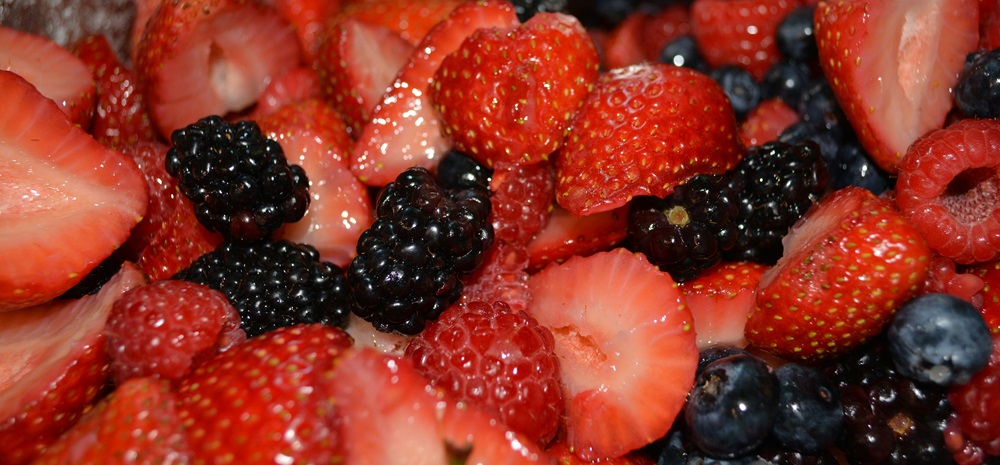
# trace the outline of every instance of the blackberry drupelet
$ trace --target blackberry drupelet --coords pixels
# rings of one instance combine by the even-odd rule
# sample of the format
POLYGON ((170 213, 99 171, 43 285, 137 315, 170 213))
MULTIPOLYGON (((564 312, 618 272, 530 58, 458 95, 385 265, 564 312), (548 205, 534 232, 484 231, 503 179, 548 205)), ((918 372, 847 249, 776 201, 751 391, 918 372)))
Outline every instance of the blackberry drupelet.
POLYGON ((350 265, 347 276, 355 297, 353 311, 381 331, 417 335, 424 327, 426 322, 434 320, 461 296, 463 288, 462 278, 480 265, 487 249, 493 244, 494 232, 489 217, 491 206, 488 192, 476 188, 453 190, 442 189, 426 169, 415 167, 405 171, 380 191, 376 204, 376 221, 359 237, 356 256, 350 265))
POLYGON ((898 373, 895 369, 883 335, 839 359, 825 368, 826 373, 840 388, 844 412, 844 432, 836 443, 851 464, 865 465, 872 464, 902 465, 943 464, 952 463, 952 457, 944 442, 943 432, 947 421, 953 410, 947 398, 947 389, 940 386, 918 383, 898 373))
POLYGON ((457 189, 476 188, 488 191, 493 174, 493 170, 481 164, 469 156, 457 150, 450 150, 441 159, 436 168, 438 180, 442 187, 449 189, 457 189))
POLYGON ((283 224, 297 221, 303 217, 309 204, 309 182, 303 168, 298 165, 289 165, 279 144, 263 135, 255 122, 243 121, 233 124, 227 122, 218 116, 210 116, 184 128, 174 131, 171 137, 173 145, 167 154, 166 167, 168 173, 177 178, 180 190, 194 203, 196 216, 207 229, 221 233, 227 240, 248 243, 268 238, 283 224))
POLYGON ((734 246, 738 237, 736 218, 738 214, 738 200, 736 195, 728 186, 724 177, 720 175, 700 175, 675 188, 671 194, 662 199, 650 196, 636 198, 630 206, 626 244, 631 251, 643 253, 652 264, 667 272, 678 282, 694 278, 702 271, 720 262, 724 251, 734 246))
POLYGON ((351 306, 351 296, 343 270, 333 263, 321 261, 318 251, 311 246, 284 241, 264 240, 253 244, 226 242, 213 251, 201 256, 187 268, 176 274, 174 278, 200 283, 220 291, 226 295, 240 314, 242 326, 248 337, 253 337, 278 328, 303 323, 320 323, 341 327, 346 326, 351 306))
POLYGON ((817 145, 808 140, 800 144, 794 145, 777 142, 769 142, 759 147, 752 147, 738 165, 725 175, 729 186, 739 197, 739 211, 736 218, 736 225, 739 232, 735 246, 722 253, 725 259, 737 261, 750 261, 773 265, 781 256, 783 251, 781 240, 795 223, 823 194, 828 181, 828 177, 824 160, 817 145))

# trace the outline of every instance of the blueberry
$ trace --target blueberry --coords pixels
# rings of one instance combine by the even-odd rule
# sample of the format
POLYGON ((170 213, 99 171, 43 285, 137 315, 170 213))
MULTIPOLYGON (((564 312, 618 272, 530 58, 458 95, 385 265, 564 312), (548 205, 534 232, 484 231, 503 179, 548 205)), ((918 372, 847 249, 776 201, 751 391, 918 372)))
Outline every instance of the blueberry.
POLYGON ((777 416, 772 432, 776 439, 787 447, 796 451, 812 454, 819 453, 835 440, 843 427, 843 413, 839 389, 833 382, 816 369, 792 363, 788 363, 776 369, 775 373, 778 383, 778 401, 777 416))
POLYGON ((518 18, 522 22, 526 22, 537 13, 542 12, 551 12, 566 13, 569 0, 511 0, 518 18))
POLYGON ((777 48, 783 57, 802 62, 811 62, 817 59, 818 55, 817 46, 815 38, 814 17, 815 6, 801 6, 790 12, 778 25, 775 39, 777 48))
POLYGON ((475 188, 488 191, 492 175, 492 171, 464 153, 454 150, 449 150, 437 165, 437 177, 442 186, 452 189, 460 189, 475 188))
POLYGON ((687 67, 703 72, 707 72, 708 68, 707 63, 697 47, 696 40, 690 35, 683 35, 666 44, 661 52, 659 62, 664 63, 687 67))
POLYGON ((969 302, 949 294, 932 293, 915 297, 901 307, 890 323, 887 332, 890 352, 895 367, 902 374, 915 380, 944 386, 965 383, 987 364, 992 348, 992 341, 988 327, 979 311, 969 302))
POLYGON ((823 126, 817 125, 807 121, 799 121, 786 128, 779 136, 778 141, 790 144, 801 144, 807 141, 811 141, 818 146, 828 168, 835 160, 835 155, 839 150, 841 139, 830 130, 823 126))
POLYGON ((690 438, 697 448, 710 457, 728 459, 744 456, 751 452, 767 438, 777 417, 778 391, 777 379, 767 364, 759 358, 745 353, 722 358, 712 362, 697 376, 684 408, 684 419, 690 433, 690 438))
POLYGON ((697 373, 701 373, 709 364, 717 360, 733 355, 749 354, 746 350, 734 346, 722 345, 718 345, 707 348, 699 352, 699 362, 697 370, 697 373))
POLYGON ((806 90, 812 83, 812 73, 807 65, 803 63, 789 60, 781 60, 770 67, 761 80, 762 99, 779 98, 792 108, 797 108, 805 96, 806 90))
POLYGON ((953 93, 957 108, 967 116, 978 118, 1000 118, 1000 48, 985 52, 969 54, 965 67, 960 74, 953 93))
POLYGON ((813 81, 807 88, 796 109, 802 120, 832 132, 835 137, 843 137, 853 131, 829 83, 823 77, 813 81))
POLYGON ((654 460, 657 465, 763 465, 767 462, 759 461, 754 453, 730 459, 719 459, 706 456, 692 444, 689 437, 682 428, 672 428, 665 437, 654 443, 652 448, 647 451, 654 460))
POLYGON ((855 138, 841 142, 833 157, 828 160, 828 167, 830 175, 830 187, 835 190, 848 186, 855 186, 864 188, 876 194, 881 194, 894 185, 894 178, 878 166, 855 138))
POLYGON ((749 112, 759 104, 762 92, 758 83, 748 71, 736 65, 723 65, 712 70, 709 75, 718 83, 729 98, 738 120, 743 120, 749 112))

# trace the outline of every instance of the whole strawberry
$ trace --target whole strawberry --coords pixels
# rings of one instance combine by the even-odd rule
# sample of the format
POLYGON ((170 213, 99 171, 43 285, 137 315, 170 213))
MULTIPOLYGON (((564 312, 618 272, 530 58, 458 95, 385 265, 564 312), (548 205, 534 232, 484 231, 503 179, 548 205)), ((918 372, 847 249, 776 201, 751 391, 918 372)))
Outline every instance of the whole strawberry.
POLYGON ((696 0, 691 5, 691 32, 710 67, 719 67, 725 65, 736 65, 748 71, 758 80, 762 78, 769 68, 781 58, 777 45, 775 36, 778 26, 785 16, 802 3, 802 0, 696 0))
POLYGON ((429 90, 431 101, 444 121, 444 131, 451 139, 456 148, 490 167, 499 162, 530 164, 544 160, 562 145, 571 118, 597 79, 600 61, 596 48, 584 28, 574 17, 557 13, 539 13, 518 28, 507 30, 496 28, 478 30, 465 40, 459 49, 446 57, 437 70, 429 90))
POLYGON ((722 173, 736 165, 743 153, 733 110, 721 87, 708 76, 688 68, 664 64, 641 64, 612 70, 602 76, 574 119, 564 147, 556 159, 557 174, 556 201, 573 215, 580 216, 616 209, 639 195, 666 196, 678 185, 697 175, 722 173))
POLYGON ((860 345, 881 331, 897 308, 917 293, 927 277, 932 251, 914 226, 903 218, 891 203, 862 188, 848 187, 828 195, 809 211, 784 240, 784 256, 760 280, 756 297, 756 307, 747 323, 745 335, 752 345, 790 359, 813 361, 834 357, 860 345))

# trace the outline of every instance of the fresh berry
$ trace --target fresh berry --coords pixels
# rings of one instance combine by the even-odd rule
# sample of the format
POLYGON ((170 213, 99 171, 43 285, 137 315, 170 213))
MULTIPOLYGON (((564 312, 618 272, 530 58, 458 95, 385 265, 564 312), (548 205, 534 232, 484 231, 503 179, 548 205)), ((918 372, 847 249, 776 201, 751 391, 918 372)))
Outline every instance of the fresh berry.
POLYGON ((992 347, 990 332, 979 312, 971 303, 949 294, 932 293, 915 297, 903 305, 896 313, 886 330, 890 352, 897 371, 920 382, 947 386, 966 383, 987 364, 992 347))
POLYGON ((346 268, 355 255, 355 248, 361 232, 369 227, 373 221, 371 200, 366 187, 352 175, 347 161, 353 147, 347 128, 343 120, 332 106, 319 99, 309 99, 284 106, 257 120, 264 135, 278 143, 289 161, 302 167, 309 181, 309 205, 302 219, 284 226, 277 235, 288 241, 309 244, 318 250, 322 259, 346 268))
POLYGON ((750 453, 768 437, 777 417, 779 396, 778 381, 771 368, 760 358, 747 354, 726 357, 710 362, 697 376, 684 408, 684 420, 694 444, 708 456, 725 459, 736 458, 750 453))
POLYGON ((584 257, 574 257, 559 265, 552 265, 531 277, 529 282, 532 298, 527 311, 554 333, 566 400, 565 441, 577 456, 585 460, 607 459, 624 455, 664 435, 680 412, 693 381, 698 359, 692 315, 685 305, 683 296, 668 274, 660 271, 639 254, 617 249, 584 257))
POLYGON ((818 52, 816 42, 814 20, 816 7, 812 5, 802 5, 787 13, 779 23, 775 33, 775 44, 782 57, 791 60, 801 63, 812 63, 818 59, 818 52))
POLYGON ((719 174, 735 166, 743 155, 733 110, 720 86, 707 76, 687 68, 661 64, 641 64, 609 71, 602 76, 574 119, 565 145, 556 158, 557 178, 556 199, 560 206, 578 217, 622 207, 634 197, 644 195, 665 197, 677 186, 699 174, 719 174))
POLYGON ((509 427, 540 444, 546 444, 554 438, 559 428, 564 407, 558 360, 554 351, 555 342, 551 330, 540 325, 529 313, 514 310, 504 302, 472 301, 451 306, 409 343, 405 351, 418 371, 429 379, 434 386, 441 388, 456 400, 468 402, 493 413, 509 427))
POLYGON ((658 60, 662 63, 671 65, 687 67, 704 73, 708 71, 708 65, 698 48, 697 43, 691 34, 684 34, 668 42, 662 49, 658 60))
POLYGON ((553 205, 552 212, 545 226, 527 246, 529 257, 529 271, 537 271, 552 263, 560 263, 574 256, 585 256, 601 251, 608 250, 622 242, 627 236, 628 205, 613 210, 580 217, 575 216, 557 205, 553 205))
POLYGON ((512 0, 511 2, 514 6, 516 12, 520 21, 526 22, 539 13, 565 13, 568 6, 568 0, 512 0))
POLYGON ((123 154, 132 158, 144 175, 148 190, 148 202, 146 213, 140 222, 134 227, 122 248, 128 255, 129 259, 134 260, 151 242, 163 226, 165 220, 170 217, 176 202, 175 196, 183 196, 176 190, 176 179, 168 174, 165 167, 165 161, 169 146, 158 141, 147 141, 128 144, 120 149, 123 154))
POLYGON ((239 314, 223 293, 199 284, 174 280, 161 280, 126 292, 114 303, 105 330, 111 360, 112 379, 119 385, 128 379, 152 376, 172 380, 181 379, 197 360, 228 349, 247 338, 240 326, 239 314))
POLYGON ((1000 406, 1000 337, 994 335, 988 364, 966 384, 951 387, 948 396, 957 416, 957 422, 962 434, 970 447, 981 451, 980 456, 1000 456, 1000 422, 994 413, 1000 406))
POLYGON ((268 5, 250 0, 180 0, 162 3, 149 18, 136 53, 135 71, 155 125, 161 137, 168 138, 173 132, 210 115, 223 115, 246 110, 254 104, 267 83, 299 64, 301 57, 298 40, 292 27, 268 5))
POLYGON ((838 438, 843 428, 843 410, 838 387, 818 369, 794 363, 787 363, 773 370, 778 383, 778 396, 777 415, 771 434, 785 446, 799 452, 815 454, 824 450, 838 438))
POLYGON ((518 311, 526 309, 530 299, 530 293, 528 288, 529 272, 529 255, 524 245, 499 240, 495 240, 492 247, 487 251, 482 265, 478 268, 463 281, 463 291, 459 302, 471 302, 476 301, 493 302, 500 301, 506 303, 513 309, 518 311))
POLYGON ((768 68, 779 60, 780 55, 775 38, 778 27, 782 20, 801 3, 800 0, 695 0, 691 6, 691 31, 708 63, 713 68, 725 65, 737 65, 749 71, 755 79, 760 79, 768 68))
POLYGON ((762 91, 756 78, 743 68, 736 65, 725 65, 714 68, 708 75, 718 82, 729 99, 739 122, 745 120, 750 111, 757 107, 761 101, 762 91))
POLYGON ((919 230, 933 249, 960 264, 990 261, 1000 256, 1000 154, 995 148, 1000 142, 1000 121, 967 119, 931 133, 920 139, 911 146, 901 164, 896 189, 896 202, 904 216, 919 230))
POLYGON ((333 18, 334 23, 350 18, 380 26, 398 34, 405 40, 416 46, 429 34, 431 30, 448 17, 454 10, 465 2, 464 0, 345 0, 339 15, 333 18))
POLYGON ((841 143, 832 156, 824 155, 827 160, 827 168, 830 176, 829 189, 835 190, 849 186, 861 187, 871 191, 876 194, 881 194, 895 187, 897 178, 891 176, 878 166, 854 137, 847 139, 841 139, 841 143))
POLYGON ((528 244, 546 225, 552 212, 552 200, 554 196, 555 183, 554 172, 551 163, 546 162, 524 165, 502 162, 495 164, 490 183, 492 209, 491 220, 497 239, 524 245, 528 244))
POLYGON ((243 243, 249 243, 270 237, 282 224, 295 222, 303 217, 309 204, 309 179, 301 165, 289 164, 280 144, 264 135, 256 123, 247 121, 231 124, 216 116, 210 116, 176 131, 171 136, 172 145, 166 157, 166 171, 177 179, 178 188, 194 205, 197 218, 209 230, 219 232, 223 237, 243 243))
POLYGON ((150 378, 139 378, 120 384, 111 394, 80 418, 77 423, 31 463, 35 465, 54 465, 103 464, 112 465, 170 463, 188 463, 192 459, 188 445, 187 434, 177 415, 176 399, 167 382, 150 378))
POLYGON ((192 372, 181 380, 176 392, 178 417, 186 427, 192 454, 207 460, 230 460, 236 463, 270 463, 284 461, 299 463, 331 463, 339 456, 343 446, 339 438, 337 404, 332 401, 331 383, 337 360, 352 344, 351 338, 341 330, 324 325, 298 325, 276 330, 214 355, 195 366, 192 372))
POLYGON ((734 222, 738 232, 736 243, 723 254, 730 260, 741 261, 754 261, 766 264, 774 264, 782 254, 783 244, 782 239, 796 223, 824 194, 828 178, 824 160, 815 144, 809 142, 793 145, 777 142, 770 142, 758 147, 749 147, 746 157, 726 176, 730 189, 738 195, 739 206, 734 222))
POLYGON ((291 69, 270 81, 261 93, 252 111, 247 119, 258 120, 278 110, 287 105, 292 105, 306 100, 322 98, 319 72, 310 67, 300 66, 291 69))
POLYGON ((116 151, 103 146, 70 121, 54 102, 40 93, 27 81, 12 72, 0 70, 0 95, 4 96, 4 104, 0 108, 0 155, 3 174, 3 219, 0 223, 0 256, 9 258, 0 265, 0 312, 48 302, 74 286, 125 242, 131 229, 141 220, 146 210, 148 198, 146 182, 134 161, 116 151))
POLYGON ((739 205, 737 195, 729 186, 722 175, 698 175, 675 189, 665 198, 646 196, 636 198, 630 205, 629 213, 627 246, 630 250, 644 254, 650 262, 671 275, 675 281, 682 282, 695 278, 704 270, 721 262, 723 252, 733 247, 738 239, 737 218, 739 205))
POLYGON ((793 360, 818 360, 832 358, 860 345, 881 331, 899 305, 911 298, 925 281, 931 257, 931 250, 916 229, 903 218, 890 202, 860 188, 848 187, 828 195, 809 211, 784 240, 784 254, 775 266, 762 277, 757 290, 757 307, 747 323, 746 336, 752 345, 793 360))
POLYGON ((647 12, 640 10, 634 11, 611 31, 606 42, 602 45, 603 66, 607 69, 613 69, 641 63, 646 60, 645 47, 649 45, 644 43, 643 32, 643 27, 648 18, 647 12))
POLYGON ((690 33, 690 16, 689 5, 683 3, 669 3, 664 5, 657 11, 651 13, 643 23, 642 40, 646 60, 653 62, 658 61, 665 46, 676 39, 690 33))
POLYGON ((380 330, 412 334, 420 333, 426 322, 434 320, 462 295, 462 279, 480 265, 494 238, 492 225, 487 221, 491 205, 487 193, 477 189, 444 191, 426 169, 415 167, 405 171, 393 182, 383 188, 376 201, 376 218, 371 227, 362 233, 357 245, 357 255, 349 266, 347 275, 354 297, 354 313, 371 322, 380 330))
POLYGON ((743 334, 747 318, 754 309, 757 284, 767 268, 759 264, 748 262, 725 262, 708 269, 697 278, 684 282, 679 285, 693 316, 697 347, 702 350, 716 346, 733 346, 744 347, 748 344, 743 334))
POLYGON ((814 80, 818 79, 809 63, 803 63, 787 59, 783 59, 770 67, 761 79, 760 84, 764 99, 773 98, 781 98, 789 107, 794 109, 798 108, 808 88, 814 85, 814 80))
MULTIPOLYGON (((61 433, 72 426, 80 416, 103 392, 109 378, 108 357, 102 332, 115 299, 128 290, 144 284, 144 276, 133 266, 128 264, 96 294, 76 300, 58 301, 28 308, 0 313, 0 370, 5 383, 0 393, 0 438, 3 442, 3 464, 25 465, 47 445, 55 441, 61 433)), ((53 111, 60 112, 52 105, 53 111)))
POLYGON ((459 189, 476 188, 488 191, 492 180, 493 170, 486 167, 464 153, 454 150, 450 150, 441 159, 436 168, 436 175, 439 182, 443 187, 450 189, 459 189))
POLYGON ((982 300, 978 307, 992 334, 996 335, 1000 333, 1000 261, 994 261, 976 265, 966 270, 965 272, 981 279, 981 294, 982 300))
POLYGON ((776 141, 784 130, 799 120, 799 114, 779 98, 770 98, 761 102, 748 113, 746 118, 740 125, 740 139, 745 147, 761 146, 768 142, 776 141))
POLYGON ((954 96, 956 108, 968 117, 977 118, 1000 118, 1000 113, 997 109, 1000 104, 1000 89, 995 88, 994 82, 1000 77, 1000 48, 989 51, 971 54, 968 58, 964 67, 954 88, 954 96))
POLYGON ((428 92, 438 68, 445 58, 460 47, 465 38, 481 28, 513 28, 519 24, 512 7, 508 2, 500 0, 467 2, 456 8, 441 22, 433 28, 415 49, 372 112, 372 117, 359 133, 351 163, 352 172, 363 182, 372 186, 385 186, 405 170, 415 165, 432 169, 451 147, 444 135, 440 116, 431 104, 428 92))
POLYGON ((542 450, 542 446, 504 424, 495 416, 484 410, 467 403, 457 402, 446 402, 441 420, 441 428, 449 458, 449 462, 509 465, 552 465, 554 461, 547 452, 542 450))
POLYGON ((403 357, 405 349, 409 342, 414 336, 405 335, 397 333, 389 333, 377 330, 371 323, 352 313, 348 316, 348 321, 345 331, 352 336, 355 341, 355 347, 371 349, 375 351, 396 357, 403 357))
POLYGON ((987 291, 984 279, 979 273, 987 268, 966 268, 960 271, 955 261, 940 255, 935 255, 931 260, 926 280, 919 294, 940 293, 947 293, 967 301, 982 312, 985 319, 987 315, 984 308, 985 292, 987 291))
POLYGON ((302 51, 306 63, 317 61, 322 36, 326 33, 327 23, 341 11, 342 4, 350 0, 266 0, 265 3, 270 4, 279 15, 292 25, 302 51))
POLYGON ((31 34, 0 25, 0 63, 3 63, 3 70, 17 74, 36 88, 39 93, 54 101, 73 123, 88 129, 94 110, 96 85, 93 77, 85 62, 47 37, 31 34))
POLYGON ((1000 16, 1000 4, 995 0, 979 0, 979 5, 980 25, 979 29, 980 35, 979 48, 982 50, 990 50, 1000 47, 1000 16))
POLYGON ((654 461, 645 454, 638 452, 628 454, 623 456, 610 459, 595 461, 583 460, 576 456, 568 446, 563 442, 556 442, 548 447, 546 451, 556 462, 559 465, 592 465, 596 463, 602 465, 657 465, 654 461))
POLYGON ((223 242, 223 238, 217 233, 209 231, 197 220, 193 204, 181 192, 175 192, 166 202, 163 215, 147 245, 140 251, 136 263, 151 281, 167 279, 189 266, 201 256, 214 250, 223 242))
POLYGON ((815 33, 822 68, 849 120, 864 147, 881 167, 894 175, 910 144, 925 133, 942 127, 952 104, 951 90, 955 84, 967 54, 975 50, 978 39, 977 0, 936 0, 925 3, 902 0, 875 1, 871 0, 824 2, 816 8, 815 33))

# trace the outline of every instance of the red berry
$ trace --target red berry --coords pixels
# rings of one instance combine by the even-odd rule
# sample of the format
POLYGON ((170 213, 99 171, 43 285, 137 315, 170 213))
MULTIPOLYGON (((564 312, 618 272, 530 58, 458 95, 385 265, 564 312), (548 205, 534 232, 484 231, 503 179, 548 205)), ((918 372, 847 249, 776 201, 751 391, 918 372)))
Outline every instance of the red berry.
POLYGON ((506 303, 514 310, 522 310, 526 308, 530 300, 530 293, 528 287, 529 274, 528 270, 529 256, 525 246, 519 244, 496 240, 491 248, 486 254, 482 264, 468 277, 462 281, 464 285, 460 302, 471 302, 475 301, 494 302, 498 301, 506 303))
POLYGON ((696 278, 679 284, 692 313, 698 346, 700 350, 713 346, 722 345, 744 347, 748 344, 743 333, 748 317, 754 308, 757 285, 767 267, 759 264, 746 262, 719 263, 696 278))
POLYGON ((747 70, 757 79, 761 79, 770 66, 779 61, 780 57, 775 38, 777 27, 787 14, 800 5, 801 0, 695 0, 691 6, 691 31, 698 44, 699 49, 710 66, 737 65, 747 70))
POLYGON ((950 390, 948 398, 955 410, 961 431, 967 441, 971 442, 973 446, 979 448, 988 455, 1000 456, 1000 418, 997 414, 1000 409, 1000 336, 993 335, 993 351, 987 366, 975 376, 967 384, 954 387, 950 390))
POLYGON ((520 165, 503 162, 495 164, 490 184, 492 208, 491 212, 495 238, 499 240, 525 245, 530 242, 546 224, 552 211, 552 202, 555 185, 554 172, 550 163, 545 162, 528 165, 520 165))
POLYGON ((981 299, 979 308, 991 331, 995 335, 1000 335, 1000 261, 992 261, 994 262, 981 263, 966 269, 964 273, 980 279, 981 293, 977 296, 981 299))
POLYGON ((763 145, 767 142, 777 140, 782 132, 800 119, 798 113, 779 98, 771 98, 762 102, 750 112, 740 126, 740 139, 746 147, 763 145))

